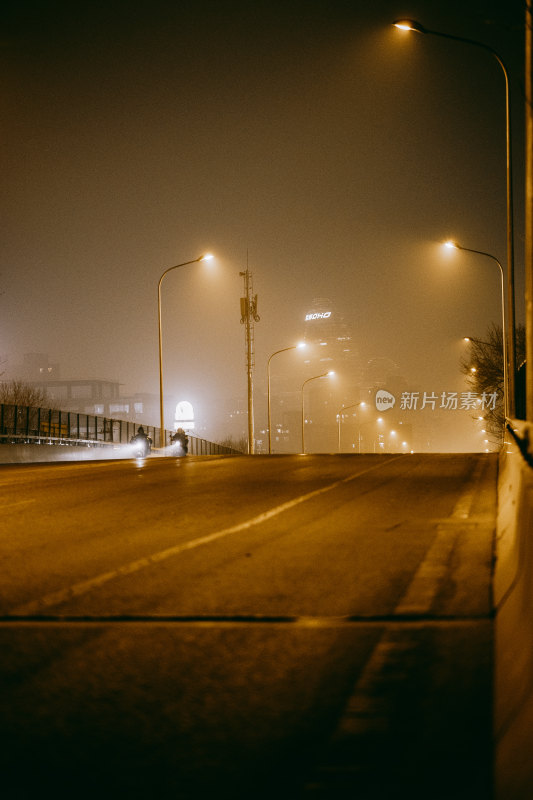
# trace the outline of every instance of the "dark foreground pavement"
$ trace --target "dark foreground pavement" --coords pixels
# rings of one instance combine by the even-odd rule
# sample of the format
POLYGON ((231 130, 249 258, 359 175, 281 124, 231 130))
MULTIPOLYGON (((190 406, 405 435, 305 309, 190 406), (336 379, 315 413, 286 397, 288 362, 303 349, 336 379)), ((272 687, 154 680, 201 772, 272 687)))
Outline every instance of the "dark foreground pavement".
POLYGON ((491 575, 495 504, 496 459, 487 456, 323 457, 209 459, 138 467, 122 464, 0 470, 5 502, 0 554, 2 571, 0 773, 4 797, 157 798, 462 798, 485 800, 491 797, 492 657, 491 575), (180 506, 180 515, 168 510, 173 499, 180 506))

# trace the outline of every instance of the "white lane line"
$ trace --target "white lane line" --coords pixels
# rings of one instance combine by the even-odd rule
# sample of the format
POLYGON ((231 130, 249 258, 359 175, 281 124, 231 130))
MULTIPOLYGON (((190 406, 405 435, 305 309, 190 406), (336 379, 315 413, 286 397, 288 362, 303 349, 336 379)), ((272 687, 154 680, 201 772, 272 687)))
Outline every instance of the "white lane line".
POLYGON ((430 609, 441 582, 447 574, 449 558, 455 544, 456 537, 454 533, 455 529, 448 526, 439 526, 436 537, 424 560, 420 565, 405 593, 393 611, 395 615, 426 614, 430 609))
POLYGON ((474 499, 479 488, 479 483, 487 463, 479 461, 476 466, 466 489, 460 496, 456 502, 449 521, 438 525, 436 537, 403 596, 393 612, 398 615, 425 614, 429 612, 442 581, 448 573, 450 556, 454 548, 457 537, 463 528, 461 524, 468 520, 474 499))
POLYGON ((33 499, 27 499, 16 501, 9 501, 1 504, 2 511, 8 510, 14 507, 31 504, 36 502, 36 500, 32 498, 33 499))
POLYGON ((361 476, 383 467, 405 456, 396 456, 383 463, 379 463, 360 472, 355 473, 326 486, 303 495, 282 504, 241 523, 166 549, 128 563, 115 569, 49 594, 37 600, 22 605, 9 612, 16 616, 30 616, 38 613, 49 607, 57 605, 84 594, 117 578, 131 574, 185 552, 213 542, 224 537, 251 529, 307 501, 330 491, 361 476))
POLYGON ((472 505, 475 497, 478 491, 480 480, 487 466, 487 462, 479 460, 476 465, 474 472, 465 492, 459 498, 455 505, 451 516, 455 519, 467 519, 470 515, 472 505))

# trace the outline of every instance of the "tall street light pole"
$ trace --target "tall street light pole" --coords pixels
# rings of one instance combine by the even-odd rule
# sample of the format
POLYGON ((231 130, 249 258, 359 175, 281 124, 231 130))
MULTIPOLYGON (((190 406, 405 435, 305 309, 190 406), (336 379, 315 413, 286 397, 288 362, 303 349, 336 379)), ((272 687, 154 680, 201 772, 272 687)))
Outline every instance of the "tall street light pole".
POLYGON ((513 418, 515 414, 515 377, 516 361, 515 350, 516 346, 515 317, 514 257, 513 187, 512 180, 511 102, 510 97, 510 85, 508 71, 505 64, 497 52, 484 43, 466 38, 428 29, 414 20, 402 19, 393 23, 398 29, 421 33, 440 37, 470 45, 483 49, 496 59, 503 72, 505 80, 506 126, 506 201, 507 223, 507 308, 508 330, 507 336, 508 410, 508 415, 513 418))
POLYGON ((304 401, 304 388, 306 384, 314 380, 334 375, 334 371, 330 371, 320 375, 314 376, 304 381, 301 388, 301 430, 302 454, 305 454, 305 424, 304 401))
POLYGON ((269 358, 267 364, 267 399, 268 421, 268 453, 271 454, 271 385, 270 364, 273 357, 281 353, 296 349, 300 349, 306 347, 306 343, 299 343, 299 344, 291 346, 275 351, 269 358))
POLYGON ((489 258, 496 263, 500 271, 501 287, 502 326, 503 369, 504 371, 504 415, 506 419, 510 416, 510 394, 508 365, 505 320, 505 305, 504 278, 503 267, 497 258, 489 253, 465 247, 455 242, 447 242, 445 246, 452 248, 484 256, 489 258))
POLYGON ((525 311, 526 333, 526 364, 525 371, 526 393, 526 402, 525 417, 529 422, 533 422, 533 10, 530 3, 526 3, 526 49, 525 82, 526 152, 525 176, 526 180, 525 203, 525 311))
POLYGON ((171 271, 184 266, 202 261, 210 260, 214 257, 210 254, 205 254, 197 258, 171 267, 165 270, 159 279, 158 286, 158 326, 159 348, 159 383, 160 405, 160 448, 165 447, 164 408, 163 383, 162 335, 161 302, 161 285, 164 277, 171 271))

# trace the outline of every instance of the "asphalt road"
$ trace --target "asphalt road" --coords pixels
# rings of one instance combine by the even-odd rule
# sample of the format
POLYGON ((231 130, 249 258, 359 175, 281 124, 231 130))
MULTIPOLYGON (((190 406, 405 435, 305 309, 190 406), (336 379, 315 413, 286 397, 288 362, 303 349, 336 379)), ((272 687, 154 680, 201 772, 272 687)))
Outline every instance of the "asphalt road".
POLYGON ((0 642, 1 648, 0 779, 6 800, 41 796, 167 798, 239 797, 336 798, 491 798, 491 575, 496 496, 496 455, 476 455, 203 457, 1 467, 2 529, 0 536, 0 642))

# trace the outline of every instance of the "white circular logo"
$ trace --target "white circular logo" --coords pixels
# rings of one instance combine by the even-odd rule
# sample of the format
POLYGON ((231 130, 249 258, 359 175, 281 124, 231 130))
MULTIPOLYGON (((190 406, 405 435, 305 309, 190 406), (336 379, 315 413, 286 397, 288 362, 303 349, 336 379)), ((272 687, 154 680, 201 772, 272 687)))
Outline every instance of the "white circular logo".
POLYGON ((393 408, 395 404, 396 400, 395 396, 385 390, 381 389, 376 392, 375 403, 377 410, 382 412, 393 408))

